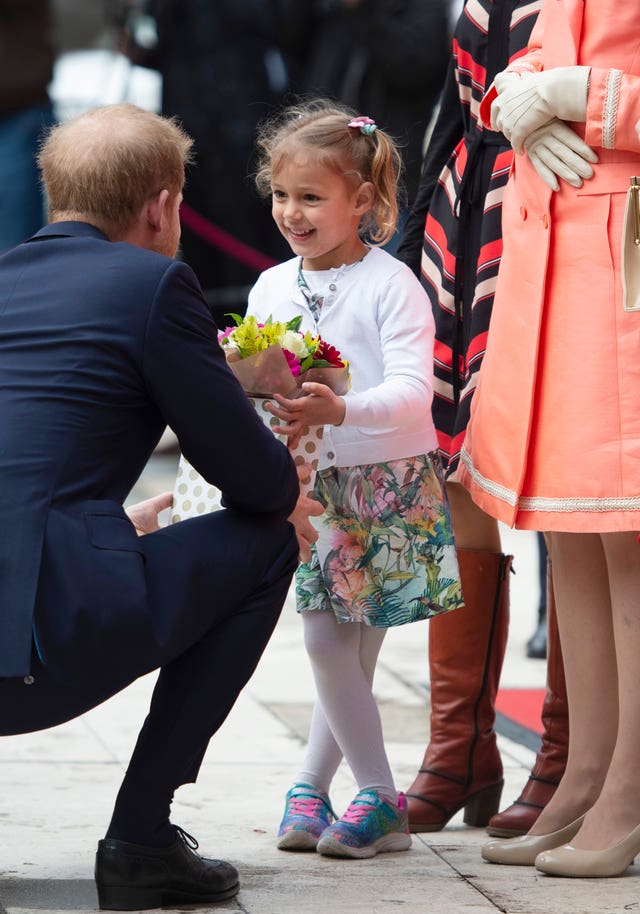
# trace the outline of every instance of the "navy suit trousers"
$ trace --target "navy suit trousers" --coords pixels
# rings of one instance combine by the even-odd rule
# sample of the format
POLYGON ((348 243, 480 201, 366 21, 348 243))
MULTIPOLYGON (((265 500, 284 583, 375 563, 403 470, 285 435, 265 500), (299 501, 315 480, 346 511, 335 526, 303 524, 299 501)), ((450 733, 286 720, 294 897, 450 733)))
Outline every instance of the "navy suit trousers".
MULTIPOLYGON (((225 719, 240 692, 252 674, 276 624, 297 563, 297 539, 289 522, 266 515, 246 515, 227 510, 172 525, 140 539, 144 547, 149 599, 155 636, 146 655, 140 657, 139 675, 160 667, 148 717, 143 725, 129 768, 129 776, 156 782, 159 790, 171 789, 195 779, 210 738, 225 719)), ((45 729, 80 715, 125 687, 131 680, 104 685, 103 672, 93 681, 73 686, 35 660, 32 685, 20 679, 0 679, 0 736, 45 729)))

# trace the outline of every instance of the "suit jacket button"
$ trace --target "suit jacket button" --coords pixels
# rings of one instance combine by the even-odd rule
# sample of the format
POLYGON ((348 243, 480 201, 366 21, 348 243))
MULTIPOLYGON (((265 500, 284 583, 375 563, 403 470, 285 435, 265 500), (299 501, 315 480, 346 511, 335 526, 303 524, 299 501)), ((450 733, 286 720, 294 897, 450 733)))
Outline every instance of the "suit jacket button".
POLYGON ((332 283, 329 286, 330 291, 335 292, 337 288, 336 284, 332 283))
POLYGON ((34 684, 35 680, 35 678, 33 675, 29 674, 29 675, 25 676, 23 680, 24 684, 29 686, 34 684))

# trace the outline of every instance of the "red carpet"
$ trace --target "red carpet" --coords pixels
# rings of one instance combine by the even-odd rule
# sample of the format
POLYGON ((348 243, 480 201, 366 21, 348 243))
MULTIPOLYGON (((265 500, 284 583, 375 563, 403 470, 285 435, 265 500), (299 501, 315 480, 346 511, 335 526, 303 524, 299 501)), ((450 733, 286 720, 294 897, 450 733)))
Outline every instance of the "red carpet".
POLYGON ((542 734, 541 717, 541 711, 545 689, 499 689, 496 704, 496 710, 515 723, 538 734, 542 734))

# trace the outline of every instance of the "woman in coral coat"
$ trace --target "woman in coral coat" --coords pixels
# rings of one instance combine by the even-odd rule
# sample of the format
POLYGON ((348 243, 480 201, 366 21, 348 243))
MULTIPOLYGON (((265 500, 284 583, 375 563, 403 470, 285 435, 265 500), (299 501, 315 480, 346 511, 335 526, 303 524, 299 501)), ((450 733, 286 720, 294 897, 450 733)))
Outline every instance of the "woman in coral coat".
POLYGON ((640 312, 625 312, 622 305, 621 242, 625 196, 630 176, 640 174, 640 142, 635 126, 640 118, 640 5, 637 0, 545 0, 526 55, 497 77, 483 104, 483 117, 508 136, 517 152, 503 207, 504 248, 487 350, 461 458, 461 479, 479 506, 508 525, 549 532, 556 598, 569 701, 570 741, 567 770, 558 790, 527 836, 486 845, 482 855, 493 862, 531 864, 556 875, 609 876, 622 872, 640 851, 640 712, 638 662, 640 655, 640 414, 640 312), (557 120, 568 121, 598 156, 591 178, 568 184, 548 148, 541 151, 539 141, 557 120))

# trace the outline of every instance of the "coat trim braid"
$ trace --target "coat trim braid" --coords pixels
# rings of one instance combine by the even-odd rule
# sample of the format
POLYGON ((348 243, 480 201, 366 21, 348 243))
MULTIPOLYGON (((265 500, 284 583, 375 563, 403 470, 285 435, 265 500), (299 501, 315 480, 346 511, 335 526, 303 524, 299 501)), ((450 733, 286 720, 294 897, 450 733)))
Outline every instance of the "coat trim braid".
POLYGON ((618 109, 620 92, 623 75, 623 71, 618 69, 610 69, 607 76, 606 89, 603 108, 603 118, 602 147, 608 149, 615 149, 615 144, 618 109))
POLYGON ((461 460, 469 474, 478 488, 503 501, 513 508, 517 507, 518 511, 550 511, 560 513, 569 513, 577 511, 595 513, 602 513, 612 511, 640 511, 640 496, 626 497, 591 498, 582 497, 560 498, 538 497, 519 497, 517 493, 484 477, 473 464, 471 457, 463 446, 461 454, 461 460))

